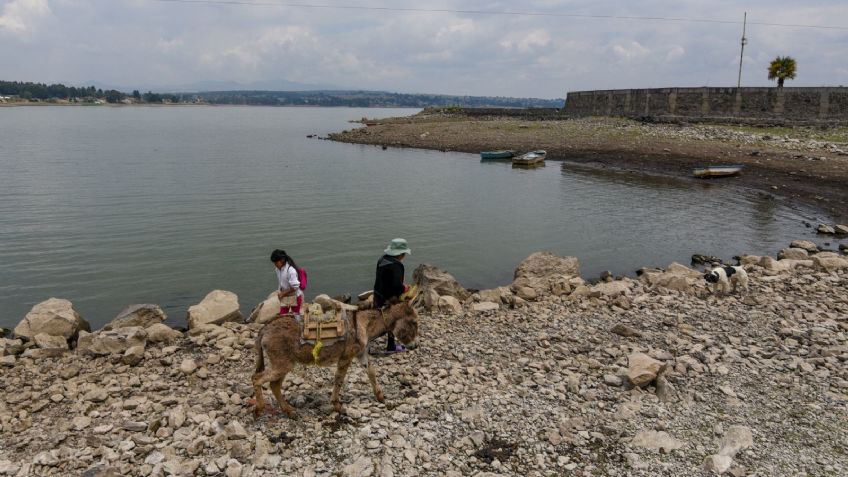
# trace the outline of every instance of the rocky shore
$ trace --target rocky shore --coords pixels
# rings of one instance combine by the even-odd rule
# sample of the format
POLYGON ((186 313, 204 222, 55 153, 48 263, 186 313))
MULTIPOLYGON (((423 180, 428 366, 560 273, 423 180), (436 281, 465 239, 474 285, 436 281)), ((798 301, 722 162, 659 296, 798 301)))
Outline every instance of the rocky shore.
POLYGON ((328 135, 330 139, 343 142, 391 147, 409 147, 475 153, 486 150, 511 149, 522 151, 546 149, 549 159, 568 161, 641 173, 668 175, 690 179, 693 167, 709 164, 741 164, 746 167, 742 175, 720 182, 760 190, 769 194, 817 206, 842 221, 848 220, 848 210, 844 207, 848 195, 848 127, 823 130, 812 128, 763 128, 722 125, 688 124, 654 124, 614 118, 590 118, 534 121, 510 117, 471 117, 446 109, 427 109, 414 116, 365 122, 370 126, 328 135))
POLYGON ((467 291, 446 272, 424 264, 413 273, 420 287, 420 348, 375 359, 387 402, 375 402, 362 366, 352 366, 345 392, 346 414, 333 414, 329 401, 333 370, 312 367, 290 374, 282 389, 299 414, 297 420, 270 413, 254 421, 251 404, 254 339, 263 322, 274 318, 273 296, 256 308, 247 323, 238 312, 237 296, 217 290, 189 310, 188 329, 176 330, 163 325, 164 313, 155 305, 131 305, 103 329, 93 333, 67 300, 50 299, 36 306, 0 345, 0 475, 164 476, 185 475, 239 477, 269 475, 328 476, 502 475, 645 476, 717 475, 750 476, 844 476, 848 472, 848 259, 841 253, 822 251, 811 242, 797 241, 774 257, 739 257, 750 276, 750 294, 712 295, 699 272, 679 264, 641 271, 638 279, 606 277, 594 284, 581 279, 578 259, 537 252, 517 266, 514 283, 493 290, 467 291))

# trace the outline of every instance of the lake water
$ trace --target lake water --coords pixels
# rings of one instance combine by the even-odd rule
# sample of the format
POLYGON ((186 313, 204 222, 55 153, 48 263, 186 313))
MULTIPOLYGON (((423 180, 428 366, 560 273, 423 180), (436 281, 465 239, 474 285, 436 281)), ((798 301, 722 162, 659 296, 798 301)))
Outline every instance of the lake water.
POLYGON ((50 297, 68 298, 93 327, 100 327, 130 303, 157 303, 165 309, 172 324, 184 324, 186 309, 215 288, 237 292, 244 314, 277 286, 269 256, 273 248, 285 248, 309 273, 307 296, 358 292, 372 288, 375 263, 391 238, 406 237, 414 253, 406 262, 408 282, 415 265, 427 261, 451 272, 467 287, 486 288, 510 283, 515 266, 533 251, 546 250, 580 258, 584 277, 596 277, 603 269, 627 275, 642 266, 663 266, 673 261, 687 262, 693 252, 729 257, 739 253, 773 253, 793 239, 813 237, 801 222, 815 215, 754 194, 742 196, 727 187, 593 170, 552 161, 535 170, 515 170, 508 162, 481 163, 477 155, 342 144, 305 137, 354 127, 348 120, 413 114, 415 110, 234 107, 0 107, 0 326, 13 327, 33 305, 50 297))

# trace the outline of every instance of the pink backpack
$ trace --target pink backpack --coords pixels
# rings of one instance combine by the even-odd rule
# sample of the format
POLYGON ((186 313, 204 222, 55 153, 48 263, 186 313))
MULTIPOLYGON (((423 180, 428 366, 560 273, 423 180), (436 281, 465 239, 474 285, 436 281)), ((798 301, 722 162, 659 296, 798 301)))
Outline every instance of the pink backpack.
POLYGON ((305 269, 306 268, 299 268, 298 270, 297 268, 298 276, 298 280, 300 284, 299 287, 300 290, 306 290, 307 286, 307 273, 305 269))

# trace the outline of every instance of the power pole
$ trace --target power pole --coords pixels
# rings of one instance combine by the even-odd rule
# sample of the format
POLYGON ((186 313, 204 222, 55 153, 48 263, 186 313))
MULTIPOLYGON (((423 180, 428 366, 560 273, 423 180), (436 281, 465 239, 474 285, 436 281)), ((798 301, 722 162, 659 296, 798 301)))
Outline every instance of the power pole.
POLYGON ((738 90, 741 86, 741 80, 742 66, 744 55, 744 50, 746 43, 747 45, 747 40, 745 36, 746 31, 747 15, 745 11, 743 19, 743 31, 741 41, 741 48, 739 69, 737 87, 738 90))

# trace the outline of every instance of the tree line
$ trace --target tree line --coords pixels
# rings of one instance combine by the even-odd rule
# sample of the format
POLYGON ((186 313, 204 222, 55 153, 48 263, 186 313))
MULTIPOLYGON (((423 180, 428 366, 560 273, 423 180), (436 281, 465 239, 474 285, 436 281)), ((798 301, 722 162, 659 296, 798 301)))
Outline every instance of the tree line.
POLYGON ((99 99, 111 103, 119 103, 131 97, 134 102, 145 103, 182 102, 184 98, 180 95, 151 93, 153 92, 141 93, 136 89, 130 94, 112 89, 104 90, 93 86, 83 87, 75 87, 62 84, 49 84, 28 82, 6 81, 0 81, 0 95, 7 96, 15 96, 25 100, 38 100, 45 101, 53 99, 85 101, 99 99))
POLYGON ((427 94, 409 94, 374 91, 218 91, 197 93, 205 102, 212 104, 291 106, 392 107, 407 107, 418 108, 440 106, 481 107, 522 108, 561 108, 564 103, 564 99, 552 99, 474 96, 458 96, 427 94))

